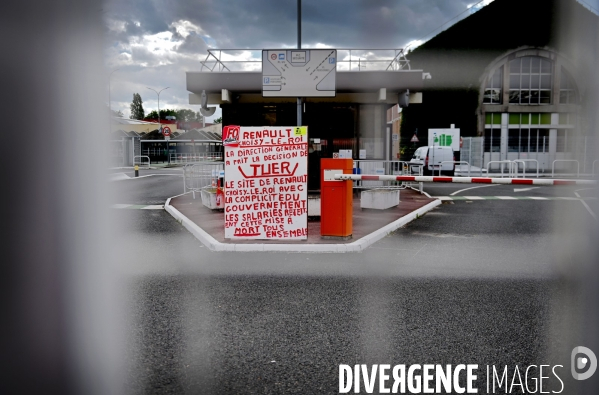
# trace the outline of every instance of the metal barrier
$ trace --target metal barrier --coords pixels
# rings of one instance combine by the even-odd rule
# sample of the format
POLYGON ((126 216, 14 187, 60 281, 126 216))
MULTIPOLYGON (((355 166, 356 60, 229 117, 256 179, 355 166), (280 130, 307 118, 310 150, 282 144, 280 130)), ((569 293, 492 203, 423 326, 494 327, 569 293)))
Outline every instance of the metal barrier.
MULTIPOLYGON (((439 169, 439 175, 441 175, 441 170, 443 163, 464 164, 467 164, 468 166, 468 177, 470 177, 470 168, 471 168, 470 164, 466 161, 443 161, 440 163, 441 165, 439 169)), ((461 170, 460 171, 461 173, 461 170)))
MULTIPOLYGON (((358 174, 367 173, 385 175, 397 175, 410 174, 409 166, 407 161, 364 160, 354 160, 354 168, 358 174)), ((367 182, 355 182, 353 188, 356 189, 385 188, 405 188, 404 183, 388 182, 367 182)))
POLYGON ((448 177, 426 176, 405 176, 383 175, 365 175, 343 174, 335 174, 334 177, 337 180, 360 180, 383 181, 394 181, 431 182, 452 183, 497 184, 528 185, 597 185, 597 180, 547 179, 538 178, 534 179, 514 178, 470 177, 448 177))
POLYGON ((210 152, 208 153, 192 154, 174 153, 170 153, 170 163, 175 164, 183 164, 199 162, 206 161, 218 161, 222 160, 222 154, 218 152, 210 152))
POLYGON ((576 177, 579 177, 580 173, 580 164, 578 160, 564 159, 557 159, 552 162, 552 178, 554 177, 555 163, 558 162, 576 162, 577 166, 577 173, 576 177))
MULTIPOLYGON (((135 158, 147 158, 148 162, 148 168, 152 167, 151 166, 151 164, 150 157, 148 156, 143 155, 133 156, 133 164, 135 165, 137 164, 137 160, 136 162, 135 158)), ((139 163, 140 164, 142 164, 141 160, 139 163)))
MULTIPOLYGON (((337 49, 337 70, 350 71, 371 71, 375 70, 384 71, 391 71, 410 70, 410 61, 406 58, 406 54, 403 49, 382 49, 372 48, 366 49, 355 48, 351 49, 337 49)), ((262 67, 262 49, 243 49, 243 56, 239 55, 240 49, 235 49, 208 49, 206 58, 200 62, 201 65, 200 72, 260 71, 262 67)))
POLYGON ((526 162, 535 162, 536 164, 536 168, 537 172, 536 176, 538 179, 539 175, 539 164, 538 160, 534 159, 517 159, 513 161, 516 165, 515 172, 516 179, 518 176, 519 167, 518 163, 522 163, 523 165, 523 178, 525 177, 526 169, 526 162))
POLYGON ((200 191, 205 188, 216 188, 217 184, 216 183, 222 172, 224 172, 224 163, 218 163, 202 163, 188 164, 183 167, 184 193, 192 192, 194 200, 195 198, 195 193, 200 191))
POLYGON ((503 168, 504 168, 503 164, 508 164, 509 166, 509 170, 508 177, 513 177, 513 168, 514 162, 509 160, 500 160, 498 161, 489 161, 487 164, 486 171, 488 175, 489 173, 489 167, 491 163, 500 163, 501 165, 500 170, 501 168, 501 176, 503 179, 503 168))

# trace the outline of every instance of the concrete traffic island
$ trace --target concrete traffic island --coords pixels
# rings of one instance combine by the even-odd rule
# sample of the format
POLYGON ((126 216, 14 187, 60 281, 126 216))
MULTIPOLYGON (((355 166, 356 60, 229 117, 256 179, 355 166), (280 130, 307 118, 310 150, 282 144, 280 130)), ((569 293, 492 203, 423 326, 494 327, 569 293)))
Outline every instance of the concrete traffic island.
POLYGON ((441 203, 438 199, 429 198, 410 189, 404 189, 401 193, 402 198, 399 206, 383 210, 360 209, 360 197, 353 197, 353 238, 346 241, 323 239, 320 234, 320 221, 311 219, 308 223, 308 239, 303 241, 269 240, 232 240, 224 238, 224 212, 210 209, 204 206, 198 195, 195 200, 190 193, 181 195, 168 199, 165 204, 165 209, 198 239, 212 251, 268 251, 291 252, 329 252, 333 253, 356 252, 361 251, 390 233, 429 211, 441 203))

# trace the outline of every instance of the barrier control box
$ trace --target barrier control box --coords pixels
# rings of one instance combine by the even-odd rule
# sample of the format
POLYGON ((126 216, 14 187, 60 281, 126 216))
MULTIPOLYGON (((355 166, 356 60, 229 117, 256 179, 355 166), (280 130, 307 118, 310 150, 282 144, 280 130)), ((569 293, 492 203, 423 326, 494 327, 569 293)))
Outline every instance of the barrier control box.
POLYGON ((321 237, 328 237, 350 238, 352 234, 352 203, 353 205, 352 192, 353 182, 350 180, 334 180, 334 174, 352 174, 353 168, 353 159, 321 158, 321 237))

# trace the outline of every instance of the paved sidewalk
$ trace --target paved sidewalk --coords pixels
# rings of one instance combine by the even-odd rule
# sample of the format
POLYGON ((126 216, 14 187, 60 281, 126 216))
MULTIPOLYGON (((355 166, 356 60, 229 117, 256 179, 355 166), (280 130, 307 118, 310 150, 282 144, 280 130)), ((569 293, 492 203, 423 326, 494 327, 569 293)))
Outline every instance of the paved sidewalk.
POLYGON ((345 241, 341 240, 322 239, 320 235, 320 222, 319 218, 314 219, 310 218, 308 224, 308 241, 273 240, 230 240, 224 238, 224 211, 211 210, 203 205, 198 193, 195 200, 190 193, 176 197, 171 199, 170 204, 184 216, 190 220, 220 243, 235 244, 334 244, 349 244, 386 226, 436 200, 409 189, 400 190, 400 203, 398 207, 383 210, 367 209, 361 209, 359 195, 354 195, 353 206, 353 238, 345 241))

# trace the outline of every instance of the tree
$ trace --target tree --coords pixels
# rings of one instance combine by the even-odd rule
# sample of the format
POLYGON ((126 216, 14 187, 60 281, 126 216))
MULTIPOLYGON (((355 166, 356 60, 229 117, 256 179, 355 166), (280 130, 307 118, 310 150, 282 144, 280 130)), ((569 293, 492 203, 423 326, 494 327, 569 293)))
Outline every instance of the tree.
MULTIPOLYGON (((160 119, 165 120, 167 116, 175 116, 178 122, 202 122, 203 118, 200 112, 195 112, 189 109, 180 109, 176 110, 172 109, 160 109, 160 119)), ((158 114, 156 110, 154 110, 147 114, 145 119, 158 120, 158 114)))
POLYGON ((122 111, 120 110, 116 110, 118 111, 111 110, 113 116, 118 117, 123 117, 124 115, 122 111))
POLYGON ((130 106, 131 116, 130 114, 130 119, 132 119, 143 120, 144 118, 145 112, 143 106, 141 97, 138 93, 134 93, 133 96, 133 100, 130 106))
POLYGON ((202 115, 198 112, 194 112, 193 110, 187 109, 179 109, 181 110, 177 110, 177 119, 178 121, 187 122, 201 122, 202 120, 202 115))
POLYGON ((215 124, 219 124, 222 123, 222 117, 218 117, 220 118, 216 118, 214 121, 215 124))
MULTIPOLYGON (((179 120, 177 116, 177 112, 175 110, 169 109, 161 109, 160 112, 160 118, 161 120, 165 120, 167 115, 168 116, 174 116, 179 120)), ((158 114, 156 110, 152 110, 145 118, 147 119, 158 120, 158 114)))

